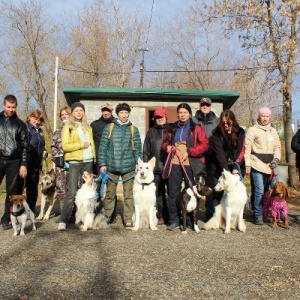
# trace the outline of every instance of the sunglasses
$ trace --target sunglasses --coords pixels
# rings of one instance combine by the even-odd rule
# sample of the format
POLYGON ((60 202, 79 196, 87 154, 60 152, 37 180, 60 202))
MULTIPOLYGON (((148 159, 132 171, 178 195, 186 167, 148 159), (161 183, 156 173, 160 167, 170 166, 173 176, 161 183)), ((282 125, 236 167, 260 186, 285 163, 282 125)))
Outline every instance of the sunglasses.
POLYGON ((233 123, 231 121, 227 121, 226 123, 226 121, 222 121, 222 125, 226 125, 231 126, 233 123))
POLYGON ((211 105, 212 104, 205 103, 201 103, 200 106, 202 107, 207 106, 205 107, 210 107, 211 105))

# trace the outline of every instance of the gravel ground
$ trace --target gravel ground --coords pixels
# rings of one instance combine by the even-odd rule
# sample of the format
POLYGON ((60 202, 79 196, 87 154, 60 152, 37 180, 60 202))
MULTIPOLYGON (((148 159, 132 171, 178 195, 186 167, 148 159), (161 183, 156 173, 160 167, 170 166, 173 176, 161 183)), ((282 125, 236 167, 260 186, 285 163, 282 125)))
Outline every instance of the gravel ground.
MULTIPOLYGON (((163 224, 158 231, 142 230, 135 232, 124 229, 118 216, 117 222, 108 229, 98 231, 80 232, 75 225, 71 225, 66 232, 57 232, 57 216, 45 222, 37 222, 37 231, 33 232, 29 220, 26 229, 26 236, 12 237, 12 230, 1 231, 1 262, 0 299, 73 299, 236 299, 300 299, 300 222, 295 220, 293 216, 300 213, 298 204, 293 202, 290 206, 290 230, 281 227, 275 230, 270 225, 256 226, 251 223, 250 212, 246 212, 247 228, 246 234, 234 230, 228 235, 224 235, 221 230, 202 231, 199 233, 191 232, 187 235, 182 235, 178 228, 170 233, 163 224)), ((1 214, 4 205, 2 200, 0 206, 1 214)), ((201 227, 203 222, 199 221, 201 227)))

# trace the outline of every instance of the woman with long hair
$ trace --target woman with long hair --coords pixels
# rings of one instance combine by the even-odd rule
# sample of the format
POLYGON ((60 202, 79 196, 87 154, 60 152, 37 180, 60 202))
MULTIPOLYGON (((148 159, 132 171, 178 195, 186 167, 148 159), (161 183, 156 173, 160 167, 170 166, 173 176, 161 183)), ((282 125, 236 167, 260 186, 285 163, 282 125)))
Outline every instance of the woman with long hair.
POLYGON ((71 114, 69 117, 68 123, 62 128, 62 148, 65 154, 65 159, 69 164, 69 174, 68 189, 66 197, 60 217, 58 226, 58 230, 62 231, 66 230, 66 225, 71 215, 74 204, 76 194, 78 187, 78 182, 82 183, 82 175, 85 170, 91 174, 95 158, 95 150, 92 132, 92 128, 87 123, 85 112, 85 108, 83 104, 79 102, 75 102, 71 107, 71 114))

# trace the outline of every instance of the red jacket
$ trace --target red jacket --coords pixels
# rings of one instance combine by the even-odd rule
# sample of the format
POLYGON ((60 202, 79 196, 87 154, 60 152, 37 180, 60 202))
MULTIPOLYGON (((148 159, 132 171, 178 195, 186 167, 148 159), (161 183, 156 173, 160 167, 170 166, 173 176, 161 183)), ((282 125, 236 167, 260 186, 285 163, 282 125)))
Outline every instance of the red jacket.
MULTIPOLYGON (((204 154, 208 149, 209 145, 209 141, 204 130, 201 126, 196 124, 191 120, 190 123, 190 127, 186 141, 188 155, 191 167, 196 178, 198 172, 195 170, 198 170, 199 161, 203 163, 205 162, 204 154)), ((165 138, 162 143, 162 148, 165 152, 168 145, 174 146, 174 137, 175 133, 178 128, 178 122, 173 123, 170 127, 165 138)), ((203 173, 199 175, 204 175, 203 173)))

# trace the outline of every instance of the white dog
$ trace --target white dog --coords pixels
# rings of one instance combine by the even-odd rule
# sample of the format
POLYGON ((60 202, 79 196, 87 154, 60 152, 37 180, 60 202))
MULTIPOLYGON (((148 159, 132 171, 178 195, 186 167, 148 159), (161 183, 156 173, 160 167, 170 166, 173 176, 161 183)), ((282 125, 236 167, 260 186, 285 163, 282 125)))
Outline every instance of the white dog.
POLYGON ((154 181, 154 175, 153 171, 155 166, 155 156, 149 162, 145 163, 139 158, 138 161, 138 171, 135 178, 133 188, 133 193, 135 212, 135 224, 132 230, 137 230, 140 228, 151 228, 151 230, 155 230, 159 229, 156 226, 158 221, 156 215, 157 212, 156 207, 156 187, 154 181))
POLYGON ((98 194, 96 190, 97 186, 96 180, 96 176, 85 171, 82 176, 85 182, 77 192, 75 199, 75 203, 77 208, 75 216, 75 223, 78 224, 82 222, 81 228, 80 226, 81 231, 86 231, 89 229, 97 229, 104 228, 108 227, 106 218, 103 210, 96 214, 96 211, 100 204, 97 202, 98 198, 98 194))
POLYGON ((10 218, 14 232, 14 236, 18 236, 18 230, 20 230, 20 235, 25 235, 24 231, 27 219, 30 219, 32 223, 33 228, 31 229, 36 230, 35 223, 35 218, 34 213, 30 210, 29 206, 26 201, 26 195, 13 195, 9 196, 9 198, 12 203, 10 218), (19 229, 17 225, 20 224, 21 228, 19 229))
POLYGON ((40 180, 41 188, 41 194, 42 192, 41 199, 40 215, 36 218, 39 220, 45 219, 43 220, 48 220, 50 216, 51 211, 55 203, 57 196, 57 194, 55 186, 55 174, 53 169, 49 172, 48 172, 42 176, 40 180), (46 202, 49 202, 49 206, 45 214, 44 216, 44 214, 46 202))
POLYGON ((247 201, 247 194, 246 187, 242 181, 240 181, 240 177, 232 174, 224 169, 222 174, 218 181, 217 185, 214 187, 215 191, 220 191, 224 190, 224 193, 218 206, 216 206, 214 215, 208 222, 204 224, 204 229, 209 229, 224 228, 224 219, 225 221, 225 229, 224 233, 227 234, 229 233, 231 228, 237 228, 244 233, 246 230, 246 226, 245 222, 243 218, 243 213, 245 205, 247 201))

